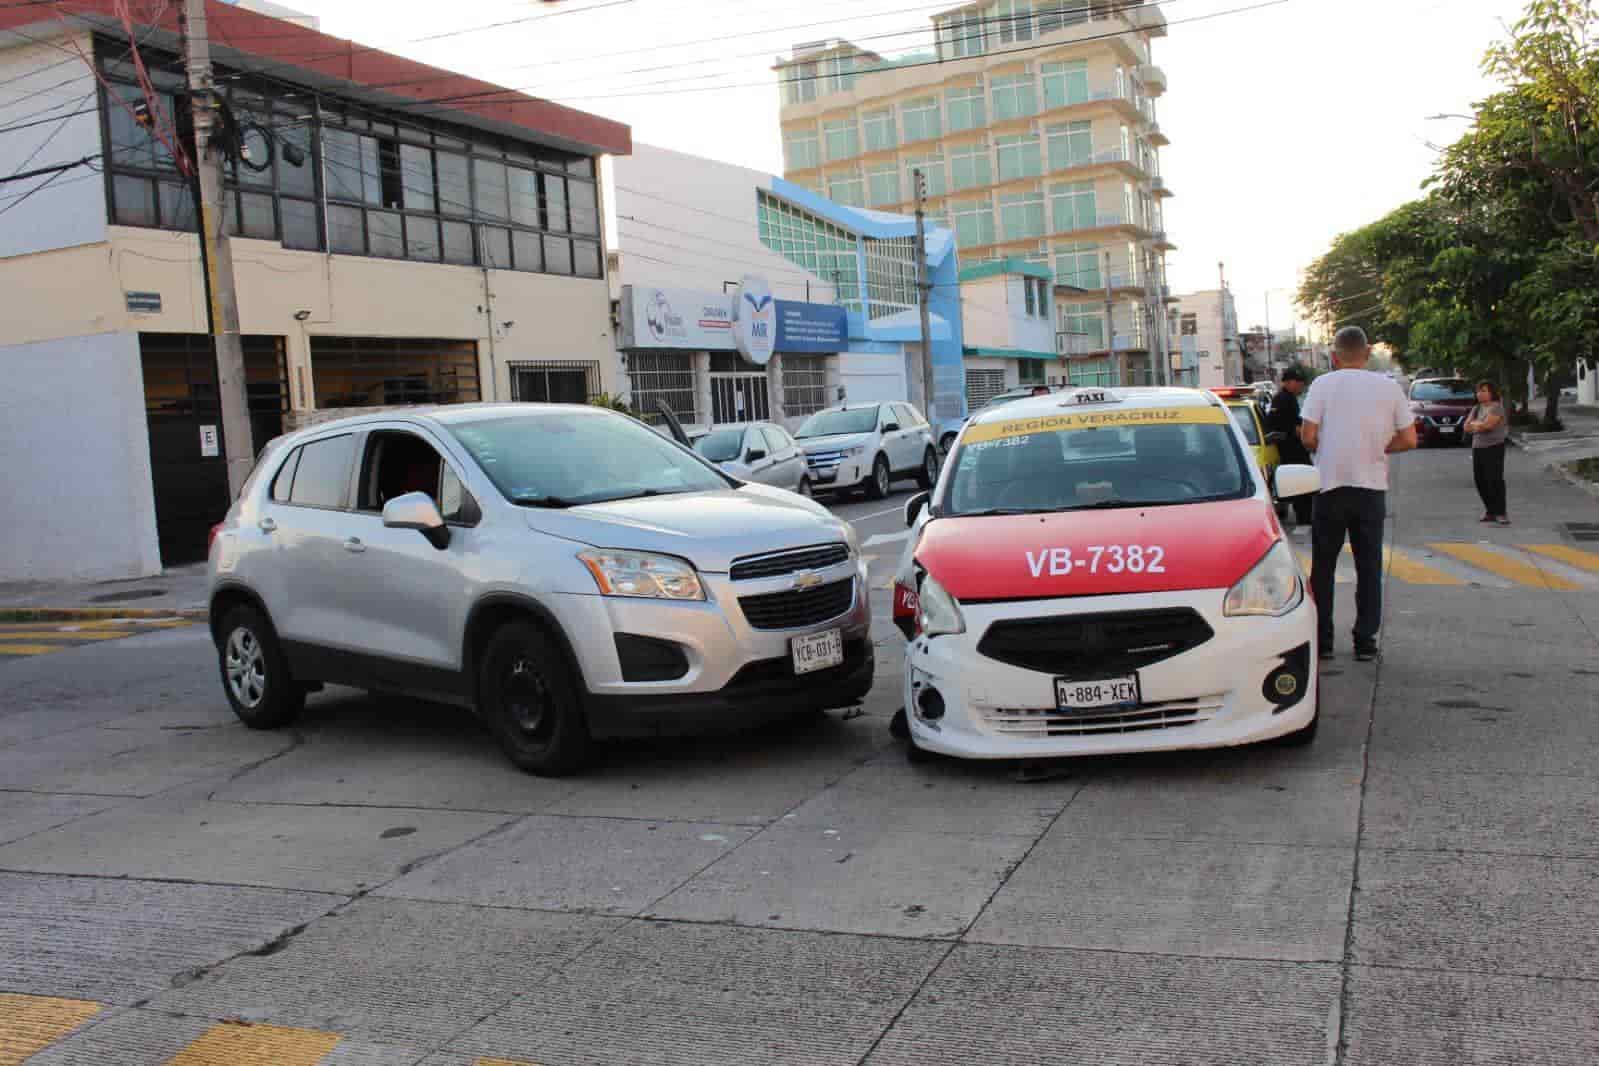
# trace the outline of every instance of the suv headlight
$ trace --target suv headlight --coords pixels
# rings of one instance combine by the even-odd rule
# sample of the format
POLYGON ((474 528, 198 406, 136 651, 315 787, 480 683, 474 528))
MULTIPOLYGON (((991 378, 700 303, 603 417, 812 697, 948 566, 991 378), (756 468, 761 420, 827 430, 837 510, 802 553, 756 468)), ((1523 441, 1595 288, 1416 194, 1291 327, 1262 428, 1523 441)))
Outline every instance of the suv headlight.
POLYGON ((862 455, 866 450, 866 446, 863 444, 847 447, 841 450, 841 455, 845 457, 852 457, 862 455))
POLYGON ((1253 568, 1229 590, 1224 602, 1224 616, 1282 616, 1300 605, 1304 597, 1303 583, 1297 561, 1284 541, 1278 540, 1253 568))
POLYGON ((692 565, 684 560, 668 556, 646 553, 609 550, 590 550, 577 554, 593 577, 602 595, 608 596, 700 601, 705 599, 704 590, 692 565))
POLYGON ((949 593, 929 573, 924 575, 918 595, 916 630, 920 635, 929 637, 946 634, 965 633, 964 621, 955 598, 949 593))

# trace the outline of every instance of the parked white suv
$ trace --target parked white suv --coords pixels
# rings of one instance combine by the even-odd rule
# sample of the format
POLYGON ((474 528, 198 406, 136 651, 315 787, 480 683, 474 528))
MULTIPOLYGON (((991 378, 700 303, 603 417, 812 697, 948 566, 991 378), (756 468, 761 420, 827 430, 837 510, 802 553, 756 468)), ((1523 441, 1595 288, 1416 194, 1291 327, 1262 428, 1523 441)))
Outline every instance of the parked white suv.
POLYGON ((694 453, 624 415, 580 405, 465 405, 369 415, 319 425, 273 442, 213 538, 209 558, 211 625, 226 695, 238 717, 255 729, 287 726, 323 682, 436 698, 476 709, 516 764, 535 773, 558 774, 580 768, 597 736, 684 731, 712 719, 737 720, 857 704, 870 689, 874 672, 866 573, 852 528, 812 501, 782 489, 737 482, 694 453))
POLYGON ((814 492, 864 490, 872 499, 887 497, 894 477, 914 477, 922 489, 930 488, 938 477, 939 461, 933 429, 916 409, 906 402, 845 405, 817 412, 804 421, 794 435, 805 452, 814 492))

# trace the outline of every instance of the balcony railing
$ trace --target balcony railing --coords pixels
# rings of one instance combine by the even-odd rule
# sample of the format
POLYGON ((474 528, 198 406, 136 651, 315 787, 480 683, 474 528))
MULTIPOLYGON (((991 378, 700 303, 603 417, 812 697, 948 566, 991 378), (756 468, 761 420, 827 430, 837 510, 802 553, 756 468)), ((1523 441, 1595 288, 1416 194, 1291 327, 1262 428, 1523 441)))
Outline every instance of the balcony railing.
POLYGON ((1094 350, 1093 337, 1087 333, 1067 331, 1056 331, 1056 349, 1058 354, 1068 356, 1085 355, 1094 350))

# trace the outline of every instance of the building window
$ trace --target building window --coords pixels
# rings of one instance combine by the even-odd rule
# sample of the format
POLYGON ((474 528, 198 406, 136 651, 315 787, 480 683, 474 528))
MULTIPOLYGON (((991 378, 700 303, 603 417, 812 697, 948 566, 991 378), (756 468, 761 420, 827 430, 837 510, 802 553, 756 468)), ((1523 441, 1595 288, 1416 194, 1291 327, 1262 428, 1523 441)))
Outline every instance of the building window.
POLYGON ((940 59, 951 59, 982 55, 984 51, 984 20, 979 10, 971 9, 935 21, 940 59))
POLYGON ((948 129, 951 133, 986 127, 987 123, 984 92, 981 86, 948 89, 945 94, 948 129))
POLYGON ((826 383, 826 356, 783 354, 780 359, 783 394, 783 410, 786 417, 807 416, 828 407, 826 383))
POLYGON ((972 248, 995 243, 994 218, 991 201, 986 198, 979 200, 958 202, 952 206, 958 248, 972 248))
POLYGON ((947 193, 946 171, 942 154, 932 153, 927 155, 907 156, 904 161, 907 186, 914 194, 914 172, 920 168, 926 185, 925 194, 930 197, 941 197, 947 193))
POLYGON ((993 116, 995 122, 1031 116, 1037 112, 1037 101, 1033 78, 1030 73, 1025 72, 1017 74, 992 77, 991 82, 991 92, 993 103, 993 116))
POLYGON ((858 73, 856 55, 851 54, 830 56, 821 61, 821 94, 825 95, 849 90, 854 86, 858 73))
POLYGON ((971 144, 953 146, 949 148, 950 166, 950 188, 956 190, 982 187, 992 184, 992 173, 987 142, 979 141, 971 144))
POLYGON ((1035 9, 1036 31, 1041 36, 1074 25, 1088 21, 1089 14, 1086 0, 1040 0, 1035 9))
POLYGON ((784 143, 786 166, 791 170, 815 168, 820 165, 819 140, 815 127, 802 130, 785 131, 784 143))
POLYGON ((1052 227, 1055 232, 1068 232, 1076 230, 1093 228, 1098 224, 1095 187, 1093 181, 1053 185, 1050 189, 1052 213, 1052 227))
POLYGON ((858 304, 859 274, 856 235, 763 191, 757 194, 758 234, 763 245, 834 286, 841 302, 853 300, 858 304))
POLYGON ((827 197, 839 204, 858 207, 864 206, 864 185, 861 173, 857 168, 827 175, 827 197))
POLYGON ((860 144, 858 127, 853 117, 851 118, 824 122, 822 128, 827 162, 854 158, 860 154, 860 144))
POLYGON ((1018 364, 1018 379, 1020 385, 1045 385, 1045 362, 1037 359, 1019 359, 1018 364))
POLYGON ((1198 332, 1198 328, 1197 313, 1182 313, 1180 317, 1180 324, 1179 329, 1180 335, 1187 336, 1197 336, 1198 332))
POLYGON ((1008 181, 1041 176, 1042 168, 1039 140, 1037 134, 1029 134, 995 138, 995 144, 1000 181, 1008 181))
POLYGON ((1101 288, 1100 250, 1098 245, 1089 243, 1073 244, 1059 244, 1055 246, 1055 278, 1057 283, 1087 289, 1101 288))
POLYGON ((1064 304, 1060 311, 1060 327, 1062 332, 1080 335, 1086 337, 1089 350, 1106 349, 1104 312, 1102 308, 1094 304, 1064 304))
POLYGON ((1056 171, 1087 165, 1093 161, 1092 124, 1089 120, 1053 125, 1047 129, 1049 170, 1056 171))
POLYGON ((996 0, 989 10, 989 39, 1000 44, 1009 44, 1030 41, 1033 37, 1032 10, 1032 0, 996 0))
POLYGON ((1025 312, 1028 317, 1037 317, 1038 305, 1034 287, 1034 279, 1024 276, 1023 282, 1025 301, 1025 312))
POLYGON ((867 271, 868 318, 873 319, 891 316, 917 307, 915 252, 914 237, 884 239, 868 239, 863 242, 867 271))
POLYGON ((783 98, 785 104, 795 104, 813 101, 817 98, 818 72, 817 64, 813 62, 790 65, 785 68, 783 78, 783 98))
POLYGON ((896 147, 897 142, 894 111, 890 108, 862 113, 862 124, 864 128, 866 151, 871 152, 887 150, 896 147))
POLYGON ((900 203, 899 167, 896 162, 869 167, 867 171, 867 207, 886 207, 900 203))
POLYGON ((1049 110, 1085 102, 1089 99, 1088 65, 1086 60, 1042 64, 1040 71, 1043 84, 1044 108, 1049 110))
POLYGON ((938 138, 942 135, 941 117, 938 97, 936 95, 908 101, 901 105, 901 118, 904 140, 908 143, 938 138))
POLYGON ((698 393, 692 355, 688 353, 632 351, 627 356, 631 408, 652 423, 660 421, 656 400, 664 400, 683 424, 696 424, 701 419, 697 406, 698 393))
POLYGON ((1003 240, 1010 241, 1041 237, 1045 231, 1045 218, 1043 196, 1038 190, 1024 193, 1000 195, 999 199, 1000 225, 1003 240))
POLYGON ((965 371, 966 383, 966 398, 969 411, 975 411, 994 397, 1006 391, 1005 371, 1001 369, 979 369, 967 367, 965 371))
POLYGON ((323 409, 476 402, 479 398, 477 345, 474 341, 390 338, 312 337, 310 341, 312 373, 316 407, 323 409))
POLYGON ((514 361, 508 363, 513 401, 525 402, 585 404, 600 393, 600 363, 590 361, 514 361))

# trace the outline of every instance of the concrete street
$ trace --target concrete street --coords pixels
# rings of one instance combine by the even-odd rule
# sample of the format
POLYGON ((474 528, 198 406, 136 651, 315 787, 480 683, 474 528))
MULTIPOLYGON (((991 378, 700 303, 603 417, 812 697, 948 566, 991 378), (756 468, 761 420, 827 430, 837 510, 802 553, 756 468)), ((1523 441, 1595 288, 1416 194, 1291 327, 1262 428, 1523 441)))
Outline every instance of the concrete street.
POLYGON ((1466 451, 1406 454, 1396 462, 1384 660, 1362 665, 1348 653, 1353 584, 1340 581, 1340 657, 1323 670, 1323 726, 1314 746, 1068 763, 1025 777, 1009 765, 908 764, 887 723, 899 705, 900 647, 885 586, 901 547, 904 499, 839 504, 875 558, 879 682, 863 708, 734 737, 612 745, 598 769, 577 778, 547 781, 515 772, 484 731, 456 710, 342 690, 320 694, 293 731, 251 733, 228 712, 203 626, 162 627, 99 639, 53 638, 43 625, 0 643, 49 649, 0 657, 0 1064, 545 1064, 945 1063, 1590 1064, 1599 1059, 1599 544, 1567 524, 1599 523, 1599 502, 1512 451, 1509 528, 1481 526, 1466 451))

